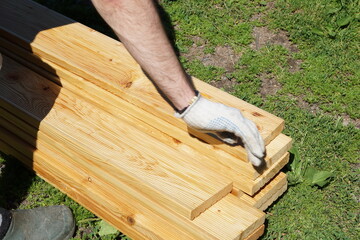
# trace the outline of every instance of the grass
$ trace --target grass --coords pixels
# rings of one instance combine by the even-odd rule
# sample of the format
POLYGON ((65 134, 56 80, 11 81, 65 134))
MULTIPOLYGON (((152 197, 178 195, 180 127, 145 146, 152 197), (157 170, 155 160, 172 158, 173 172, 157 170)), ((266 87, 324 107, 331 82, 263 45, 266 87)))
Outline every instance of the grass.
MULTIPOLYGON (((171 20, 166 26, 180 53, 190 52, 196 38, 200 38, 206 52, 212 54, 217 46, 229 46, 241 56, 232 72, 217 66, 206 66, 199 60, 180 58, 188 72, 205 81, 220 80, 222 76, 238 81, 229 92, 286 120, 284 133, 294 138, 294 147, 299 151, 299 159, 305 166, 334 173, 331 181, 323 187, 310 186, 306 181, 291 185, 286 193, 267 210, 266 231, 261 239, 356 239, 360 236, 359 223, 360 196, 359 151, 360 133, 354 124, 344 125, 342 119, 347 118, 355 122, 359 117, 360 75, 359 36, 360 29, 359 16, 360 9, 359 1, 352 0, 309 0, 245 1, 195 0, 160 1, 171 20), (253 40, 252 31, 255 26, 268 28, 275 32, 282 30, 286 31, 292 43, 297 45, 299 51, 293 52, 283 46, 268 44, 256 51, 248 46, 253 40), (260 94, 264 74, 271 76, 281 84, 281 89, 274 94, 264 96, 260 94), (289 71, 289 58, 301 61, 301 70, 294 72, 289 71), (175 30, 171 33, 171 25, 175 26, 175 30), (253 18, 257 14, 261 19, 253 18), (306 105, 299 105, 302 100, 306 105)), ((95 216, 40 179, 34 176, 8 157, 3 156, 0 163, 5 163, 8 174, 1 178, 0 187, 7 190, 0 197, 0 205, 12 208, 29 208, 41 205, 68 204, 74 211, 78 227, 76 239, 99 239, 99 221, 95 216)), ((87 25, 112 36, 111 31, 89 5, 74 5, 85 1, 44 1, 39 1, 87 25)), ((103 237, 105 239, 126 238, 116 234, 103 237)), ((291 176, 292 172, 288 165, 284 170, 291 176)))

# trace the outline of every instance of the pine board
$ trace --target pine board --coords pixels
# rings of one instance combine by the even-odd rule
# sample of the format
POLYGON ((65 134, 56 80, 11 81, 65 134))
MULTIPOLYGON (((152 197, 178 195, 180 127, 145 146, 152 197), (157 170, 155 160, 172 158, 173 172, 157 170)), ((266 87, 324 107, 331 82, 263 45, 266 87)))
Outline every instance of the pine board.
POLYGON ((164 204, 169 208, 175 209, 182 215, 192 219, 230 192, 232 188, 232 181, 208 169, 204 171, 201 163, 184 154, 180 155, 172 148, 155 140, 136 128, 90 104, 79 97, 40 76, 24 70, 21 66, 5 57, 0 79, 0 105, 40 130, 50 135, 58 142, 65 143, 66 147, 96 162, 101 162, 106 170, 122 176, 125 184, 136 185, 142 190, 164 204))
MULTIPOLYGON (((197 140, 195 141, 205 147, 203 149, 199 145, 196 152, 192 147, 191 141, 188 145, 178 140, 168 136, 160 131, 140 122, 136 119, 132 118, 129 114, 125 120, 126 114, 118 112, 116 107, 112 107, 108 112, 101 115, 116 115, 118 119, 122 118, 124 126, 131 125, 135 125, 139 129, 134 130, 135 132, 142 131, 134 136, 145 134, 150 135, 159 140, 168 148, 172 148, 175 155, 185 155, 192 159, 198 159, 195 164, 200 164, 202 168, 210 168, 223 175, 230 178, 233 182, 235 187, 251 195, 258 191, 265 184, 267 180, 271 179, 276 173, 273 169, 278 169, 283 166, 288 161, 281 156, 278 161, 263 172, 261 176, 253 180, 245 177, 238 171, 241 166, 235 169, 236 163, 242 162, 233 158, 232 162, 228 162, 220 156, 216 158, 207 158, 212 152, 212 147, 197 140)), ((34 87, 28 79, 34 79, 41 82, 40 86, 46 86, 40 88, 40 93, 34 95, 43 95, 42 99, 32 100, 33 96, 29 96, 25 103, 38 102, 45 99, 44 92, 56 92, 60 91, 56 85, 17 63, 4 55, 4 69, 2 74, 8 78, 18 81, 22 81, 34 87), (26 79, 20 79, 25 76, 26 79), (48 89, 46 91, 42 88, 48 89)), ((289 144, 283 146, 284 151, 290 147, 291 139, 281 134, 269 144, 267 148, 270 156, 278 154, 279 152, 272 154, 272 143, 276 145, 279 140, 285 139, 289 144)), ((25 119, 38 129, 39 120, 30 119, 15 108, 11 110, 18 113, 20 119, 25 119)), ((111 106, 111 104, 98 104, 97 107, 102 109, 111 106)), ((35 107, 25 107, 25 109, 33 109, 38 110, 41 108, 35 107)), ((50 102, 54 102, 55 97, 48 97, 50 102)), ((144 148, 149 148, 150 144, 144 143, 144 148)), ((70 94, 71 92, 64 88, 61 90, 70 94)), ((27 94, 21 94, 23 99, 27 94)), ((38 113, 37 116, 41 116, 45 114, 38 113)), ((134 141, 140 141, 137 136, 134 141)), ((155 144, 155 138, 150 143, 155 144)), ((45 102, 37 104, 47 105, 45 102)), ((72 100, 77 97, 72 95, 72 100)), ((8 105, 4 108, 12 108, 8 105)), ((50 111, 51 107, 44 111, 50 111)), ((129 112, 132 106, 128 106, 129 112)), ((56 99, 56 101, 61 101, 61 99, 56 99)), ((167 129, 171 129, 170 125, 167 129)), ((11 116, 6 117, 11 119, 11 116)), ((36 138, 36 133, 33 134, 36 138)), ((85 95, 85 93, 80 95, 85 95)), ((17 121, 13 119, 12 121, 17 121)), ((77 110, 72 111, 76 112, 77 110)))
MULTIPOLYGON (((201 159, 205 156, 211 158, 220 163, 223 167, 217 171, 223 172, 228 176, 232 178, 236 187, 241 188, 236 179, 245 177, 254 180, 261 175, 261 171, 253 167, 250 163, 238 160, 246 157, 245 149, 238 147, 233 147, 223 144, 219 141, 205 134, 200 133, 202 139, 207 139, 207 143, 197 138, 193 137, 186 131, 176 128, 171 124, 153 115, 133 106, 133 105, 76 75, 49 61, 45 60, 40 61, 36 56, 0 37, 0 43, 4 48, 0 47, 0 51, 10 56, 46 78, 79 95, 94 103, 96 103, 104 110, 118 117, 124 117, 128 116, 135 125, 152 136, 165 143, 174 147, 178 150, 192 152, 195 158, 201 159), (55 75, 43 69, 50 69, 56 73, 55 75), (235 175, 228 172, 229 168, 235 171, 235 175), (40 64, 43 68, 38 67, 40 64), (157 124, 149 124, 155 122, 157 124), (199 158, 196 154, 200 154, 199 158)), ((278 161, 290 148, 292 143, 292 139, 283 134, 279 134, 276 138, 269 143, 266 147, 267 156, 265 157, 266 165, 265 170, 278 161)))
MULTIPOLYGON (((214 159, 224 165, 225 169, 230 168, 236 171, 235 178, 238 174, 254 180, 261 175, 260 171, 252 166, 249 162, 238 160, 246 158, 246 152, 243 148, 229 146, 210 136, 202 133, 197 134, 202 136, 200 139, 191 136, 187 131, 174 127, 174 125, 138 108, 134 108, 134 106, 128 102, 87 81, 83 78, 72 73, 52 62, 45 60, 40 61, 36 56, 0 37, 0 51, 6 54, 43 76, 55 82, 65 88, 83 97, 87 100, 98 104, 104 110, 116 116, 120 116, 124 117, 129 116, 132 120, 130 121, 136 121, 136 125, 154 137, 170 145, 174 145, 178 149, 190 147, 200 154, 214 159), (55 72, 54 75, 44 69, 55 72), (201 139, 205 139, 205 142, 201 139)), ((283 134, 279 134, 276 138, 269 143, 266 147, 267 156, 265 157, 266 167, 269 167, 280 159, 291 147, 292 139, 283 134)))
POLYGON ((256 240, 262 236, 264 232, 265 228, 265 225, 263 225, 260 227, 247 237, 243 240, 256 240))
MULTIPOLYGON (((181 120, 175 119, 172 115, 173 111, 163 99, 157 94, 156 90, 142 72, 140 68, 127 52, 121 43, 60 15, 38 4, 24 0, 16 1, 4 0, 0 4, 0 35, 16 43, 33 52, 40 57, 51 61, 92 82, 96 85, 153 114, 186 131, 186 126, 181 120), (16 17, 21 14, 21 18, 16 17)), ((256 123, 266 143, 268 143, 281 132, 284 122, 279 118, 198 80, 194 79, 195 84, 204 96, 238 108, 250 119, 256 123)))
POLYGON ((102 182, 102 178, 98 178, 95 172, 83 166, 79 167, 79 163, 69 158, 64 157, 58 152, 48 149, 48 154, 42 153, 0 126, 0 150, 13 155, 35 170, 39 175, 96 214, 112 224, 134 239, 242 239, 261 232, 261 226, 264 221, 264 213, 249 206, 230 194, 218 202, 192 221, 178 216, 170 212, 162 216, 156 211, 149 210, 147 206, 158 207, 158 203, 144 197, 143 201, 139 201, 131 195, 121 192, 107 181, 102 182), (16 150, 10 146, 17 146, 16 150))
MULTIPOLYGON (((0 48, 0 50, 40 74, 77 94, 96 104, 104 110, 115 116, 130 119, 129 121, 150 135, 165 143, 174 147, 180 151, 192 151, 194 157, 201 159, 205 156, 211 158, 220 163, 224 167, 218 171, 224 170, 227 175, 229 174, 227 169, 232 168, 236 174, 230 175, 234 180, 234 185, 237 185, 236 178, 241 177, 245 177, 254 180, 260 176, 261 172, 249 163, 238 160, 247 156, 243 148, 238 147, 231 147, 222 143, 214 138, 204 134, 203 139, 207 139, 211 144, 205 142, 191 136, 186 131, 176 128, 171 124, 157 117, 138 108, 116 96, 90 83, 84 79, 68 71, 49 61, 45 60, 41 63, 54 70, 58 76, 45 71, 33 64, 41 64, 37 61, 36 57, 3 39, 0 38, 1 44, 9 49, 0 48), (15 52, 20 55, 14 55, 15 52), (197 157, 196 154, 201 154, 197 157), (150 124, 155 122, 157 124, 150 124)), ((283 134, 280 134, 266 146, 267 155, 265 159, 267 168, 278 161, 290 148, 292 143, 292 139, 283 134)))
POLYGON ((254 195, 250 196, 243 192, 234 190, 232 193, 240 199, 244 201, 250 205, 264 211, 275 201, 287 190, 287 177, 285 173, 281 172, 280 172, 254 195))
MULTIPOLYGON (((81 161, 89 169, 94 169, 94 172, 98 173, 104 168, 95 163, 87 160, 75 152, 70 150, 63 144, 56 142, 44 133, 35 129, 25 122, 17 118, 5 110, 0 107, 0 125, 4 128, 11 132, 16 133, 16 135, 28 143, 32 145, 36 143, 34 147, 47 154, 47 145, 52 145, 59 153, 72 159, 76 159, 77 163, 81 161)), ((243 192, 235 189, 231 192, 245 203, 262 210, 264 210, 284 192, 287 187, 286 174, 282 173, 279 173, 253 196, 250 196, 243 192)), ((116 175, 114 179, 107 179, 111 185, 116 186, 117 184, 116 175)), ((101 174, 106 175, 106 172, 101 174)))

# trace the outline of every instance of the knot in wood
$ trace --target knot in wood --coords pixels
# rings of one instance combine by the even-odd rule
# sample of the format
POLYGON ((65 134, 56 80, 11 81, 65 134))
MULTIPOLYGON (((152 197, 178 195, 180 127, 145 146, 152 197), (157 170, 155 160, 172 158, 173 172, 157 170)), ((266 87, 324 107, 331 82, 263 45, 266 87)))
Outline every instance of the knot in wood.
POLYGON ((128 216, 127 219, 128 224, 133 225, 135 224, 135 220, 132 216, 128 216))

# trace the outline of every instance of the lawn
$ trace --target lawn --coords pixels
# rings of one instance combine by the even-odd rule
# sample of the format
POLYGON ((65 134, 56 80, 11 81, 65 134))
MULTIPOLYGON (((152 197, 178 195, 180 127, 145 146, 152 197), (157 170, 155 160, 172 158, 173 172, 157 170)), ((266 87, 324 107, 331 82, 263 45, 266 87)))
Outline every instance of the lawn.
MULTIPOLYGON (((360 109, 360 0, 283 0, 271 1, 257 0, 253 1, 239 0, 188 0, 168 1, 162 0, 160 9, 167 31, 175 46, 183 65, 189 73, 242 99, 285 119, 286 125, 284 133, 294 138, 293 162, 282 171, 288 172, 290 185, 286 193, 267 210, 266 231, 261 239, 359 239, 360 233, 360 171, 359 147, 360 109), (308 176, 309 171, 327 171, 331 177, 323 184, 314 184, 308 176)), ((25 169, 10 157, 1 154, 0 167, 2 174, 0 178, 0 206, 11 208, 27 208, 57 204, 65 204, 71 207, 75 215, 78 226, 75 239, 98 239, 102 221, 51 186, 25 169)), ((38 0, 43 4, 110 36, 115 36, 98 16, 87 0, 38 0)), ((101 237, 103 239, 126 239, 123 235, 117 233, 101 237)))

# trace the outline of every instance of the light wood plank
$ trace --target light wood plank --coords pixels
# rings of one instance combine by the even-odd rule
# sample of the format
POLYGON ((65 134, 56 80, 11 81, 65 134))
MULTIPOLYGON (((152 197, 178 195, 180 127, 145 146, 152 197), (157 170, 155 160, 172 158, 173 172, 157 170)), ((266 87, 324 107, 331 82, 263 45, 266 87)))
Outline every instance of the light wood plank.
POLYGON ((285 173, 281 172, 280 172, 270 181, 254 195, 250 196, 243 192, 234 190, 232 193, 236 196, 242 200, 255 207, 263 211, 265 210, 285 192, 287 188, 287 178, 285 173))
MULTIPOLYGON (((285 166, 288 162, 289 158, 289 153, 283 155, 281 159, 274 165, 269 169, 264 172, 263 175, 256 180, 255 181, 240 177, 237 180, 237 185, 241 186, 241 190, 234 184, 233 193, 243 193, 242 189, 246 189, 244 192, 251 196, 255 194, 278 173, 279 170, 285 166)), ((41 132, 33 127, 29 125, 17 117, 0 107, 0 115, 7 119, 12 123, 13 123, 24 131, 28 133, 32 138, 31 142, 39 142, 36 140, 41 132)), ((228 173, 232 172, 229 169, 228 173)), ((5 125, 9 128, 11 126, 5 125)), ((62 146, 58 148, 65 148, 62 146)), ((0 122, 2 119, 0 116, 0 122)), ((69 152, 67 149, 67 153, 69 152)))
MULTIPOLYGON (((74 22, 41 6, 25 0, 17 1, 3 0, 1 4, 0 20, 1 24, 0 29, 1 35, 29 49, 42 58, 52 61, 67 69, 81 76, 112 93, 165 120, 181 128, 186 129, 185 123, 171 116, 173 111, 163 100, 135 62, 120 43, 80 24, 74 22), (21 21, 16 17, 20 12, 22 16, 21 21), (34 16, 34 15, 42 13, 42 17, 34 16), (32 10, 28 11, 29 6, 32 10)), ((267 143, 280 133, 283 126, 283 120, 230 95, 195 79, 195 84, 206 97, 212 98, 236 107, 242 110, 245 116, 251 119, 257 124, 261 134, 267 143)))
MULTIPOLYGON (((242 184, 238 183, 243 186, 241 190, 251 196, 253 196, 257 192, 267 183, 289 162, 289 158, 290 154, 287 152, 274 164, 269 168, 264 171, 262 175, 255 180, 251 180, 251 185, 245 178, 242 184)), ((234 187, 235 192, 240 190, 240 189, 236 187, 234 187)))
POLYGON ((265 228, 265 225, 263 225, 260 227, 247 237, 243 240, 256 240, 262 236, 264 232, 265 228))
MULTIPOLYGON (((156 211, 152 212, 140 204, 145 202, 147 206, 155 207, 159 204, 148 198, 144 197, 143 201, 139 201, 132 196, 122 192, 108 181, 98 176, 97 170, 93 171, 72 158, 65 158, 61 153, 50 150, 50 145, 46 146, 48 154, 44 154, 40 151, 35 149, 0 126, 0 133, 1 139, 12 145, 18 147, 16 151, 0 140, 0 150, 13 154, 28 165, 32 165, 36 172, 47 180, 95 213, 111 223, 130 236, 137 236, 137 239, 190 239, 225 239, 242 239, 248 236, 254 232, 258 232, 258 229, 264 221, 265 216, 264 213, 249 206, 230 194, 203 213, 193 221, 170 214, 165 216, 161 215, 156 211), (190 232, 195 229, 198 231, 190 232), (18 151, 23 152, 20 155, 18 151), (176 224, 172 224, 175 220, 176 224)), ((15 132, 21 133, 20 128, 15 132)))
POLYGON ((37 174, 98 216, 117 227, 118 229, 134 239, 175 239, 178 234, 191 238, 208 239, 216 239, 195 226, 189 224, 185 232, 179 227, 184 218, 180 219, 175 214, 173 218, 164 220, 158 213, 150 210, 143 203, 148 199, 144 196, 144 202, 140 202, 131 195, 124 192, 118 193, 118 189, 108 184, 103 185, 102 180, 98 178, 86 169, 72 164, 55 151, 53 156, 46 155, 28 145, 20 140, 8 135, 4 133, 4 129, 0 128, 0 133, 2 137, 0 141, 1 150, 17 158, 36 172, 37 174), (179 223, 174 224, 172 220, 177 219, 179 223), (16 146, 16 150, 9 145, 16 146))
MULTIPOLYGON (((245 170, 241 170, 245 163, 221 151, 217 151, 215 147, 204 143, 196 139, 189 137, 186 132, 180 131, 168 124, 162 124, 162 120, 158 120, 159 130, 145 123, 152 120, 156 121, 155 117, 151 115, 153 118, 149 119, 149 114, 142 114, 144 122, 138 119, 134 119, 131 115, 127 115, 127 111, 119 111, 116 105, 121 102, 116 101, 118 98, 110 94, 110 96, 99 93, 100 98, 94 102, 88 99, 99 108, 104 109, 108 109, 108 113, 122 119, 131 125, 135 125, 138 129, 160 141, 170 147, 176 150, 177 154, 186 154, 191 158, 198 159, 199 164, 202 164, 202 167, 207 167, 231 179, 235 187, 251 195, 260 189, 267 182, 253 180, 246 177, 245 170), (184 136, 181 138, 175 138, 164 133, 159 129, 168 129, 169 132, 173 131, 172 135, 184 136), (108 99, 108 104, 100 104, 101 99, 108 99)), ((284 159, 278 156, 290 148, 291 142, 290 138, 282 134, 281 134, 267 146, 269 162, 275 158, 284 159), (283 142, 287 143, 278 148, 283 142), (275 151, 276 147, 278 152, 275 151)), ((4 57, 4 65, 6 69, 8 65, 11 70, 4 70, 12 72, 15 77, 18 72, 26 72, 26 76, 30 78, 33 74, 36 80, 39 76, 28 70, 5 56, 4 57), (7 65, 6 61, 10 61, 7 65)), ((258 179, 270 179, 276 174, 272 171, 265 171, 258 179)), ((87 92, 92 92, 93 88, 86 88, 87 85, 93 86, 94 85, 83 81, 81 86, 85 89, 80 96, 85 96, 87 92)), ((132 112, 134 108, 128 104, 124 104, 124 108, 132 112)), ((283 160, 276 163, 273 167, 283 164, 283 160)), ((75 92, 79 92, 81 88, 71 88, 75 92)), ((246 166, 255 171, 249 162, 246 166)), ((71 82, 63 81, 71 87, 71 82)), ((20 118, 26 118, 26 116, 21 115, 20 118)), ((32 125, 36 126, 36 122, 32 125)), ((16 122, 16 119, 11 120, 16 122)), ((6 117, 11 118, 11 116, 6 117)))
MULTIPOLYGON (((238 185, 236 179, 244 176, 253 180, 260 176, 260 172, 247 162, 239 161, 239 159, 247 158, 244 149, 239 147, 233 147, 223 144, 218 140, 207 135, 203 134, 202 139, 207 139, 211 144, 206 143, 197 138, 191 137, 188 133, 157 117, 138 108, 136 108, 131 104, 100 88, 80 77, 47 60, 40 61, 32 54, 11 43, 4 39, 0 39, 0 44, 12 51, 0 48, 3 52, 42 75, 51 80, 94 103, 99 104, 99 107, 118 117, 127 118, 141 129, 161 141, 176 148, 180 151, 192 151, 195 158, 200 158, 195 155, 200 154, 202 159, 204 156, 212 158, 220 163, 223 167, 219 172, 225 171, 226 175, 233 179, 234 185, 238 185), (42 64, 44 68, 50 68, 56 75, 48 73, 32 63, 33 62, 38 65, 42 64), (234 170, 236 174, 228 174, 228 169, 234 170), (15 52, 20 55, 12 54, 15 52), (150 125, 152 122, 157 124, 150 125)), ((265 159, 268 168, 273 164, 290 149, 292 142, 291 138, 281 134, 266 146, 267 155, 265 159)))
MULTIPOLYGON (((242 191, 250 195, 254 195, 257 192, 271 179, 276 175, 278 171, 286 165, 289 159, 289 154, 284 154, 277 163, 272 166, 263 172, 261 176, 255 180, 251 180, 247 178, 241 176, 236 176, 231 180, 234 180, 234 186, 233 191, 242 191)), ((0 107, 0 114, 14 123, 25 131, 32 135, 35 139, 37 138, 39 131, 33 127, 25 123, 17 117, 0 107)), ((228 175, 226 175, 226 171, 224 174, 227 176, 234 174, 231 168, 227 170, 228 175)), ((206 165, 210 162, 202 162, 202 163, 206 165)))
POLYGON ((232 187, 232 181, 208 169, 204 172, 202 164, 185 155, 180 155, 172 148, 155 140, 136 128, 82 100, 81 98, 41 77, 31 77, 31 72, 17 69, 18 65, 5 59, 1 73, 0 90, 0 105, 21 118, 54 137, 54 140, 65 143, 68 148, 78 152, 91 159, 102 162, 106 165, 111 165, 114 171, 128 178, 128 184, 132 185, 136 182, 142 186, 142 191, 165 203, 169 208, 173 208, 183 215, 192 219, 230 192, 232 187))

